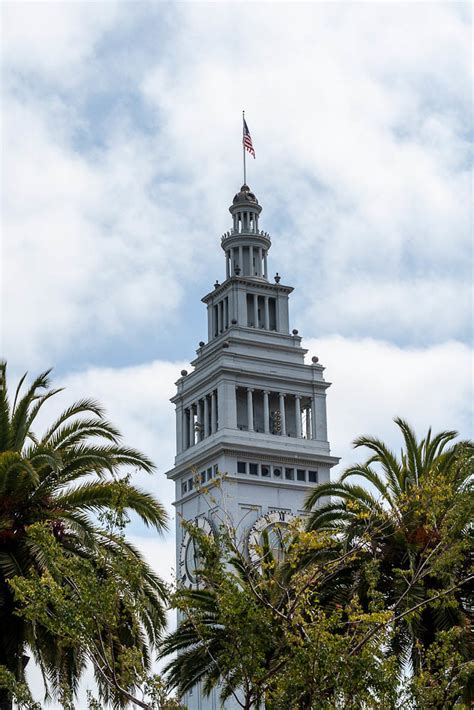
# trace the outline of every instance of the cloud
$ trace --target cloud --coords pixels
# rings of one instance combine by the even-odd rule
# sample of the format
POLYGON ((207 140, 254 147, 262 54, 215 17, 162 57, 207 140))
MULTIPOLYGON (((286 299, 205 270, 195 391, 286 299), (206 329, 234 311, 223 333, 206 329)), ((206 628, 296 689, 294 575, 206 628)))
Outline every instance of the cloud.
POLYGON ((93 59, 96 44, 105 31, 112 29, 117 13, 117 4, 113 1, 89 3, 86 7, 80 3, 31 2, 27 3, 6 2, 2 5, 3 41, 3 68, 6 73, 10 70, 24 74, 32 73, 46 81, 59 82, 68 86, 77 85, 86 63, 93 59))
MULTIPOLYGON (((470 109, 469 68, 469 23, 455 9, 433 4, 426 13, 420 6, 308 6, 260 5, 256 8, 216 7, 211 17, 196 8, 182 10, 182 27, 176 32, 175 52, 150 71, 143 81, 143 93, 165 118, 163 131, 186 173, 193 176, 197 189, 229 179, 236 172, 237 150, 232 150, 238 130, 237 119, 230 125, 228 115, 238 115, 245 104, 258 158, 249 162, 249 179, 265 207, 261 223, 273 232, 272 266, 292 278, 304 292, 316 278, 319 300, 311 315, 315 325, 324 332, 356 333, 417 344, 466 335, 471 308, 465 295, 470 283, 471 234, 470 181, 467 159, 470 109), (403 318, 391 317, 400 296, 403 318), (203 172, 209 153, 216 157, 203 172), (382 294, 367 293, 366 283, 382 294), (462 297, 456 300, 453 293, 459 286, 462 297), (214 42, 200 51, 210 35, 214 42), (245 22, 246 12, 251 13, 252 22, 245 22), (205 124, 207 136, 199 136, 205 124)), ((220 190, 211 197, 224 200, 220 190)))
POLYGON ((344 5, 212 5, 212 12, 199 5, 157 6, 71 3, 6 6, 4 171, 6 188, 4 219, 4 304, 4 349, 9 358, 30 364, 42 361, 96 361, 113 350, 126 360, 126 343, 142 343, 147 360, 154 356, 147 343, 163 347, 148 331, 194 318, 197 286, 205 290, 224 266, 217 236, 229 226, 227 207, 240 179, 240 110, 245 104, 258 158, 249 162, 249 178, 265 208, 261 224, 275 235, 270 265, 300 288, 293 300, 297 318, 319 332, 374 337, 418 345, 468 337, 471 220, 468 154, 470 95, 469 17, 456 6, 344 5))
POLYGON ((412 425, 420 438, 424 436, 430 426, 436 431, 456 429, 464 439, 473 436, 472 406, 473 392, 471 373, 473 351, 461 342, 449 342, 425 348, 401 348, 386 342, 369 339, 351 339, 335 337, 309 339, 306 343, 310 355, 316 354, 326 369, 325 378, 333 383, 327 394, 328 427, 332 453, 341 458, 341 464, 333 472, 333 477, 342 469, 365 455, 363 451, 352 452, 351 442, 359 435, 371 435, 382 439, 397 451, 401 446, 401 439, 392 420, 397 416, 404 418, 412 425))

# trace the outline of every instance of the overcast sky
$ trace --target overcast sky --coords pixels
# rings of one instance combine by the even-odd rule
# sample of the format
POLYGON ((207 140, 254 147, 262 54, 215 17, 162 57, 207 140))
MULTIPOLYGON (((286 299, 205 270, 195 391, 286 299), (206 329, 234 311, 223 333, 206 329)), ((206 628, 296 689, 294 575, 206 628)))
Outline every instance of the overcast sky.
MULTIPOLYGON (((471 150, 473 135, 471 73, 472 9, 470 3, 281 3, 3 2, 3 242, 2 353, 9 361, 10 378, 54 366, 56 383, 68 387, 60 406, 84 394, 99 398, 130 443, 155 458, 159 472, 142 482, 170 507, 174 491, 162 473, 173 465, 175 416, 169 400, 181 368, 187 366, 208 326, 201 298, 226 271, 219 236, 230 227, 229 203, 241 184, 241 110, 245 109, 257 157, 248 161, 248 181, 263 206, 261 226, 273 235, 268 267, 296 289, 291 298, 291 325, 299 329, 310 355, 318 355, 333 385, 328 394, 329 432, 333 454, 343 457, 339 470, 355 459, 349 444, 358 434, 371 433, 400 446, 391 418, 404 415, 422 435, 428 427, 458 429, 465 437, 471 434, 472 237, 471 150)), ((169 578, 174 552, 172 535, 157 541, 135 525, 131 531, 162 575, 169 578)))

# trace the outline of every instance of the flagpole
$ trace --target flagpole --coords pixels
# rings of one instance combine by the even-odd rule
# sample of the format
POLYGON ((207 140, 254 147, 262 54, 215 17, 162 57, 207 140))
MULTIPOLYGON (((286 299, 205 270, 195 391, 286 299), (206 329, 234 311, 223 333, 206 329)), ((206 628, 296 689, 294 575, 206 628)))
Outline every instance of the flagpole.
POLYGON ((244 182, 244 186, 246 183, 246 157, 245 153, 244 136, 244 127, 245 115, 245 111, 242 111, 242 121, 243 119, 242 128, 242 137, 243 159, 243 164, 244 182))

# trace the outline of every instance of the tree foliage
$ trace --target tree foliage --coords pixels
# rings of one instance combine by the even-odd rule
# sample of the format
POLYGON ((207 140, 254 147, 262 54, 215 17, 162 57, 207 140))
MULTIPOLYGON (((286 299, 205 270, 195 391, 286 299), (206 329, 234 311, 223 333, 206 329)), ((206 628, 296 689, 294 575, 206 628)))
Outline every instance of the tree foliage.
MULTIPOLYGON (((92 661, 101 696, 121 703, 121 694, 108 665, 102 663, 97 644, 107 642, 108 654, 118 641, 123 649, 140 650, 142 666, 148 667, 151 649, 157 644, 164 625, 165 587, 123 535, 120 527, 132 510, 148 525, 161 533, 166 523, 165 509, 154 497, 131 484, 129 474, 131 470, 154 471, 153 463, 137 450, 123 445, 118 430, 105 419, 102 408, 95 401, 86 399, 74 403, 52 421, 41 436, 35 433, 38 415, 60 390, 51 388, 48 371, 39 375, 22 394, 26 375, 20 381, 11 403, 7 392, 6 368, 3 364, 0 391, 0 626, 0 665, 4 670, 3 679, 14 678, 16 683, 25 683, 24 669, 30 652, 42 669, 47 693, 75 692, 87 661, 92 661), (94 587, 97 583, 105 593, 99 599, 109 602, 107 613, 90 616, 96 626, 96 646, 89 645, 87 634, 79 634, 80 609, 95 609, 94 587), (68 603, 70 618, 55 616, 61 604, 64 612, 68 603), (87 581, 80 589, 74 587, 89 574, 87 581), (123 592, 114 598, 120 580, 123 592), (134 607, 132 593, 141 601, 134 607)), ((11 708, 12 692, 5 680, 0 691, 0 708, 11 708)))
POLYGON ((470 610, 472 606, 472 572, 469 565, 472 548, 472 446, 468 441, 451 445, 455 432, 445 432, 418 442, 407 424, 398 419, 407 446, 399 461, 382 442, 369 438, 357 439, 356 446, 367 446, 374 452, 368 462, 345 471, 340 482, 318 485, 308 500, 309 519, 306 531, 290 526, 285 535, 285 562, 278 561, 263 535, 258 563, 251 563, 230 524, 224 523, 215 537, 208 537, 197 527, 184 523, 199 544, 201 564, 199 589, 178 588, 173 599, 181 620, 177 630, 164 639, 161 655, 177 654, 167 664, 168 684, 182 694, 200 682, 205 694, 217 687, 222 700, 232 697, 246 709, 264 707, 268 710, 361 708, 386 710, 469 707, 473 667, 470 610), (358 474, 377 491, 347 479, 358 474))

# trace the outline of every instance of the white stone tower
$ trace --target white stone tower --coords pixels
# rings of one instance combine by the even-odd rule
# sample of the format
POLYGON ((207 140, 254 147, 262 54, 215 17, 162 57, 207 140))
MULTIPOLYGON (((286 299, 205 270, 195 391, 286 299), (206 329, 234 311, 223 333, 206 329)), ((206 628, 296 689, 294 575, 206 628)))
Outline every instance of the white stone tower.
MULTIPOLYGON (((226 258, 226 279, 202 299, 208 310, 208 343, 201 342, 189 374, 185 370, 177 383, 177 393, 171 400, 176 406, 176 436, 177 452, 174 468, 167 474, 176 484, 176 536, 177 574, 183 584, 194 585, 197 580, 193 574, 194 552, 188 535, 184 534, 180 519, 193 520, 211 533, 224 508, 239 536, 252 553, 252 544, 264 528, 302 513, 305 496, 315 483, 329 480, 329 469, 339 461, 330 455, 326 419, 326 391, 330 384, 323 379, 323 368, 314 357, 310 365, 304 363, 305 350, 297 331, 290 332, 288 302, 293 288, 282 284, 277 273, 272 284, 268 279, 268 254, 271 244, 270 236, 259 229, 259 218, 262 208, 247 185, 243 185, 229 208, 233 221, 231 230, 223 235, 221 243, 226 258), (227 474, 219 489, 222 505, 209 502, 210 498, 201 492, 201 482, 212 491, 213 480, 218 472, 227 474)), ((190 710, 219 710, 218 697, 203 698, 197 688, 183 700, 190 710)))

